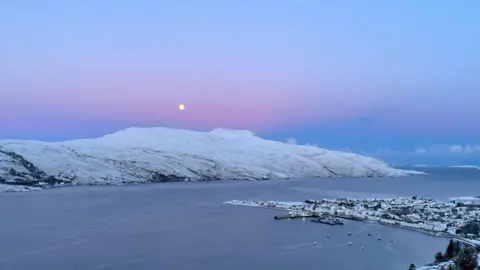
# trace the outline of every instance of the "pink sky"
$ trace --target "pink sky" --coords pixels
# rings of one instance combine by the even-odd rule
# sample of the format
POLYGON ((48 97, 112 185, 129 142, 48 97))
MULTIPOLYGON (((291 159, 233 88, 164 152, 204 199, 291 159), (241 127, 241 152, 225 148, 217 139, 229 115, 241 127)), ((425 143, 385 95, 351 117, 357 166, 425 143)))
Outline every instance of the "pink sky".
POLYGON ((165 126, 205 130, 217 127, 247 129, 281 140, 292 137, 302 141, 330 146, 386 147, 402 144, 404 148, 414 148, 433 141, 449 144, 475 144, 480 135, 480 89, 478 74, 480 67, 480 27, 477 11, 479 7, 424 1, 376 3, 375 8, 368 2, 344 3, 340 1, 269 1, 193 1, 145 2, 141 5, 126 1, 117 1, 115 6, 93 4, 88 1, 75 1, 69 4, 41 7, 28 1, 10 1, 0 8, 0 31, 4 40, 0 45, 0 138, 48 138, 52 140, 100 135, 131 126, 165 126), (187 109, 181 113, 176 107, 182 102, 187 109))

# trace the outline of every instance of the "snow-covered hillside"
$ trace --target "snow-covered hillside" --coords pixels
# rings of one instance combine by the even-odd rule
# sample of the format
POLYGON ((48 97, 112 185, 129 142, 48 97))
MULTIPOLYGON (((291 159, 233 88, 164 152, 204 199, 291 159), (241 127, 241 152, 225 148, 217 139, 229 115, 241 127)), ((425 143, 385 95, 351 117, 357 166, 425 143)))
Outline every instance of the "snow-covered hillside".
POLYGON ((40 186, 49 186, 71 184, 115 184, 141 182, 154 182, 200 180, 243 179, 251 180, 262 179, 279 179, 305 177, 364 177, 403 176, 414 172, 391 168, 383 162, 375 159, 354 154, 331 151, 310 146, 300 146, 262 139, 247 131, 216 129, 210 132, 201 132, 163 128, 129 128, 100 138, 51 143, 36 141, 18 141, 8 140, 0 141, 0 183, 9 185, 40 186))

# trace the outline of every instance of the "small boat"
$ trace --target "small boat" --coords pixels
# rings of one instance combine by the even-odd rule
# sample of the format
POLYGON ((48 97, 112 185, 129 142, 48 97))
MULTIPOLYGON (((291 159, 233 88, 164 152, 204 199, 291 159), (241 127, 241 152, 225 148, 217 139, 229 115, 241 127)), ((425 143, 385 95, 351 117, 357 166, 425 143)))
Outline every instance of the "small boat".
POLYGON ((313 242, 313 245, 318 245, 318 242, 313 242))
POLYGON ((361 246, 361 250, 365 249, 363 248, 365 247, 361 246))
POLYGON ((381 240, 381 237, 378 237, 378 240, 381 240))
POLYGON ((348 232, 348 235, 352 235, 352 233, 350 232, 348 232))
POLYGON ((371 236, 371 233, 368 233, 368 236, 371 236))
POLYGON ((352 245, 352 242, 349 242, 348 245, 352 245))
POLYGON ((327 235, 327 238, 330 238, 330 235, 327 235))

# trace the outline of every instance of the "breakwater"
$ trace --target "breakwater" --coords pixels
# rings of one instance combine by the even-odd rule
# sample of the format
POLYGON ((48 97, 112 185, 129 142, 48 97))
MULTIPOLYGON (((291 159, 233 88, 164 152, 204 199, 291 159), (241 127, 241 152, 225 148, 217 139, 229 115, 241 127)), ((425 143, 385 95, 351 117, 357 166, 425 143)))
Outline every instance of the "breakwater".
POLYGON ((316 218, 310 221, 315 222, 330 225, 344 225, 344 222, 337 218, 327 217, 323 217, 319 218, 316 218))
POLYGON ((275 216, 274 215, 274 219, 279 220, 284 219, 288 219, 307 218, 313 218, 322 216, 318 213, 314 212, 303 212, 297 211, 299 212, 291 212, 285 215, 275 216))

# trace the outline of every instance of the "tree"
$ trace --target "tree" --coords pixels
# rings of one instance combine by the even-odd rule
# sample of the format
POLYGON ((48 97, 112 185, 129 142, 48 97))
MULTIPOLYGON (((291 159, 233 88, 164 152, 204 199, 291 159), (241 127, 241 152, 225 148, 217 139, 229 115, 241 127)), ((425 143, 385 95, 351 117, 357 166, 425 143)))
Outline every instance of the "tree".
POLYGON ((410 270, 416 270, 416 266, 414 264, 410 264, 409 268, 407 269, 410 270))
POLYGON ((462 270, 474 270, 477 268, 478 264, 478 256, 475 248, 471 247, 464 247, 458 254, 455 258, 454 261, 456 266, 457 266, 462 270))
POLYGON ((445 254, 445 256, 444 256, 446 260, 450 260, 451 259, 455 256, 455 246, 453 240, 454 239, 451 239, 447 247, 445 254))
POLYGON ((461 250, 461 243, 459 241, 455 241, 455 245, 453 246, 455 246, 454 250, 454 254, 457 255, 461 250))
POLYGON ((444 261, 444 257, 442 253, 443 252, 437 252, 435 255, 435 263, 437 263, 437 264, 442 262, 444 261))

